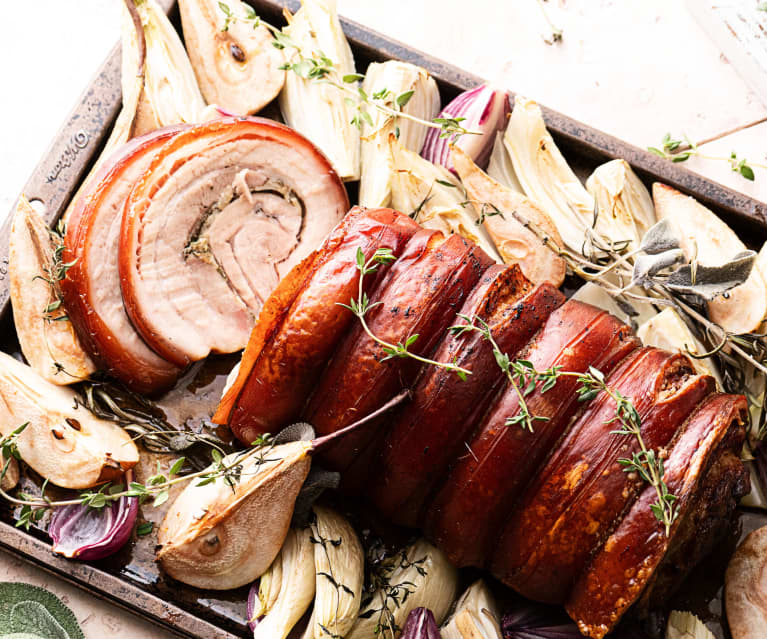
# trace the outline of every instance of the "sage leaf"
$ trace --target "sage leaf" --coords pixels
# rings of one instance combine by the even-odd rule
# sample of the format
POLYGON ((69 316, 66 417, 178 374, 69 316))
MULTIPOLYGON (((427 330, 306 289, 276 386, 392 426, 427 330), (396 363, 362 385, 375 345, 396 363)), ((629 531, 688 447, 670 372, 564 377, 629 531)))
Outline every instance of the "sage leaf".
POLYGON ((314 427, 310 424, 305 422, 298 422, 285 427, 273 438, 276 445, 298 441, 312 441, 316 436, 314 427))
POLYGON ((697 263, 693 280, 692 266, 688 264, 682 266, 673 272, 664 283, 666 287, 679 293, 696 295, 708 301, 712 300, 733 288, 744 283, 749 276, 756 258, 756 252, 748 250, 738 254, 731 261, 719 266, 705 266, 697 263))
POLYGON ((11 610, 10 617, 11 628, 14 633, 28 633, 51 639, 70 639, 69 635, 52 614, 41 604, 35 601, 23 601, 14 605, 11 610))
POLYGON ((675 248, 658 253, 636 256, 632 277, 632 284, 636 286, 642 286, 647 288, 653 285, 653 278, 663 270, 672 266, 684 258, 682 250, 678 248, 675 248))
POLYGON ((669 250, 680 248, 680 240, 672 224, 669 219, 664 218, 652 226, 645 234, 640 244, 640 250, 651 255, 662 253, 669 250))
POLYGON ((40 637, 46 639, 85 639, 76 618, 70 609, 62 603, 58 597, 43 588, 23 583, 1 582, 0 587, 0 637, 23 637, 40 637))

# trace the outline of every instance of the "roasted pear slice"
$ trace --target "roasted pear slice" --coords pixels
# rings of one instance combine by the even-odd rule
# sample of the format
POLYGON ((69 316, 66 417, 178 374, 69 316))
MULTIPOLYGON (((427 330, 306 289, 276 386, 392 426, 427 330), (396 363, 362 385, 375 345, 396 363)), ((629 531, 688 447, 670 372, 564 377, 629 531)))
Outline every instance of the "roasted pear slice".
POLYGON ((93 487, 99 483, 116 479, 138 462, 139 453, 129 434, 112 422, 100 419, 76 402, 77 396, 73 390, 50 383, 29 367, 4 353, 0 353, 0 435, 7 435, 23 423, 28 424, 16 441, 21 459, 43 477, 54 484, 65 488, 80 489, 93 487))
POLYGON ((295 500, 311 467, 312 442, 299 441, 275 446, 266 446, 225 457, 209 468, 218 475, 213 481, 202 480, 190 483, 173 503, 159 529, 158 536, 160 547, 156 557, 170 576, 188 585, 214 590, 228 590, 250 583, 264 573, 278 554, 288 532, 295 500), (230 467, 233 472, 221 473, 221 469, 230 467))
POLYGON ((540 241, 534 234, 511 215, 516 210, 526 218, 544 230, 557 245, 562 246, 562 239, 550 217, 529 199, 495 181, 479 168, 463 150, 453 146, 451 158, 465 188, 469 200, 478 212, 479 222, 483 223, 504 261, 508 264, 518 264, 526 277, 536 284, 548 281, 558 287, 564 279, 566 269, 565 262, 540 241))
POLYGON ((61 262, 61 251, 54 247, 51 234, 42 218, 23 195, 19 200, 13 219, 9 242, 9 286, 15 326, 22 352, 34 370, 48 381, 58 385, 71 384, 82 380, 94 372, 95 366, 84 350, 62 304, 59 294, 59 281, 66 272, 67 265, 61 262))
POLYGON ((239 0, 228 0, 226 13, 222 8, 222 4, 216 0, 179 0, 179 8, 187 51, 202 94, 209 104, 215 104, 238 115, 255 114, 278 95, 285 81, 285 71, 280 68, 286 62, 283 51, 272 46, 273 38, 268 29, 262 23, 254 28, 255 18, 252 8, 239 0))

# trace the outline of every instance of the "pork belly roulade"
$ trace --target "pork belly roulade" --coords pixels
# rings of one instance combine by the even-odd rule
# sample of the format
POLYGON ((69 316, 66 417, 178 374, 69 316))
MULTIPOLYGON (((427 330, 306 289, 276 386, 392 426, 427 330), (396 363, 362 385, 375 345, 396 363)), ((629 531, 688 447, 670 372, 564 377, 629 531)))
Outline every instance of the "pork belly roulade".
POLYGON ((404 388, 411 390, 410 402, 339 443, 323 461, 344 473, 346 483, 367 495, 388 519, 419 528, 458 565, 489 568, 498 579, 532 599, 565 605, 584 634, 600 639, 632 608, 638 615, 658 604, 715 543, 749 481, 736 452, 744 438, 745 399, 716 392, 713 378, 696 373, 688 357, 642 346, 628 327, 601 309, 565 298, 551 285, 531 286, 514 266, 496 266, 470 242, 431 231, 415 231, 402 213, 357 210, 276 291, 256 324, 238 381, 239 387, 224 398, 218 416, 249 437, 268 428, 273 433, 300 415, 323 433, 332 433, 371 412, 404 388), (643 443, 665 461, 667 487, 678 497, 678 516, 667 532, 650 507, 657 497, 655 489, 619 463, 639 450, 636 436, 617 433, 615 400, 604 392, 579 403, 576 376, 561 376, 551 388, 532 390, 525 398, 529 413, 538 417, 531 432, 513 419, 520 411, 519 395, 504 376, 487 341, 474 331, 457 334, 447 329, 465 321, 459 315, 482 318, 507 357, 529 360, 538 371, 554 367, 575 374, 598 368, 611 390, 629 398, 639 414, 643 443), (358 238, 365 255, 388 242, 399 258, 364 281, 371 303, 379 303, 365 317, 372 334, 395 345, 417 334, 408 350, 444 363, 451 362, 472 371, 464 382, 453 372, 407 358, 389 358, 349 310, 337 315, 338 301, 359 283, 359 271, 349 254, 358 238), (397 226, 396 240, 354 234, 377 223, 397 226), (298 374, 300 354, 289 355, 291 335, 306 349, 309 375, 298 374), (294 380, 298 395, 291 400, 276 384, 294 380), (273 396, 277 419, 268 417, 273 396))
POLYGON ((184 127, 173 126, 155 131, 130 141, 108 159, 88 183, 86 189, 79 196, 68 220, 63 261, 71 265, 60 284, 68 314, 86 349, 102 369, 137 392, 154 393, 172 386, 182 369, 156 354, 146 343, 130 321, 123 304, 119 275, 120 233, 124 206, 133 185, 144 173, 160 149, 184 127))
POLYGON ((120 241, 120 277, 125 306, 136 329, 157 353, 180 367, 203 358, 211 352, 233 352, 245 347, 262 305, 283 277, 319 245, 348 209, 346 190, 323 155, 304 137, 280 123, 258 118, 227 118, 199 124, 178 134, 155 155, 149 167, 133 188, 125 206, 120 241))

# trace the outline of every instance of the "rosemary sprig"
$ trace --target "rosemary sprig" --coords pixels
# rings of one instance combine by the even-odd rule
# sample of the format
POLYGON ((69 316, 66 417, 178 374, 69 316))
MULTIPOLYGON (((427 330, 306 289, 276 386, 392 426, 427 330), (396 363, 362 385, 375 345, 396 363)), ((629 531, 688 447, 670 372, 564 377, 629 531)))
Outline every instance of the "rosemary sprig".
POLYGON ((440 129, 440 138, 449 138, 454 142, 464 134, 481 134, 463 127, 464 117, 447 117, 425 120, 412 115, 402 110, 413 95, 413 91, 405 91, 395 96, 389 89, 383 88, 369 96, 361 87, 354 87, 357 83, 365 78, 364 74, 354 73, 341 76, 333 61, 321 51, 307 52, 284 31, 261 20, 254 10, 246 4, 245 16, 237 16, 225 2, 219 2, 218 7, 225 17, 222 31, 227 31, 232 23, 237 22, 252 24, 254 29, 263 26, 271 32, 274 38, 271 44, 279 49, 293 48, 298 57, 296 61, 284 63, 281 69, 293 72, 304 79, 329 84, 346 95, 347 104, 356 106, 356 114, 350 123, 360 128, 364 121, 373 126, 372 117, 365 107, 369 106, 392 118, 403 118, 430 128, 440 129), (386 101, 391 101, 394 106, 387 106, 386 101))
POLYGON ((738 155, 736 151, 732 151, 729 157, 703 155, 697 144, 684 135, 684 140, 672 137, 670 133, 666 133, 662 138, 660 147, 651 146, 646 149, 662 158, 675 163, 683 162, 694 156, 704 159, 728 162, 733 171, 750 181, 755 181, 755 175, 753 167, 757 167, 767 169, 767 165, 751 163, 745 158, 738 155))
MULTIPOLYGON (((83 505, 96 509, 101 509, 125 497, 136 497, 142 503, 151 499, 153 507, 157 507, 168 501, 170 488, 179 483, 198 480, 196 486, 202 486, 222 478, 233 490, 243 477, 243 463, 255 457, 257 467, 271 460, 266 457, 275 445, 270 435, 262 435, 253 443, 254 447, 236 454, 231 460, 225 461, 220 451, 215 448, 211 449, 212 467, 186 474, 181 474, 186 462, 184 457, 177 458, 166 475, 157 464, 157 473, 149 477, 145 483, 130 481, 127 485, 106 483, 97 488, 82 490, 76 498, 65 500, 52 500, 45 496, 46 480, 39 497, 21 492, 17 498, 0 488, 0 495, 9 502, 22 507, 15 526, 27 528, 40 521, 46 512, 54 508, 72 505, 83 505)), ((28 424, 24 424, 0 439, 0 449, 7 458, 0 477, 5 476, 12 458, 20 459, 16 441, 28 424)))
POLYGON ((337 303, 338 305, 348 309, 359 318, 364 331, 372 340, 381 346, 385 355, 382 361, 394 358, 407 358, 455 372, 463 381, 472 372, 453 363, 439 362, 419 355, 408 350, 417 340, 420 335, 414 334, 395 344, 386 341, 375 335, 369 327, 365 317, 370 310, 382 304, 382 302, 371 302, 367 294, 364 290, 364 277, 377 271, 379 265, 395 261, 396 257, 389 248, 379 248, 367 261, 362 248, 358 247, 356 255, 356 267, 360 273, 358 283, 358 293, 356 299, 352 298, 349 304, 337 303))
POLYGON ((658 522, 663 524, 667 537, 678 514, 675 504, 677 497, 670 493, 663 478, 664 472, 662 457, 653 450, 646 447, 641 430, 641 418, 632 400, 607 384, 603 373, 592 366, 587 372, 566 371, 560 366, 554 366, 545 370, 537 370, 531 361, 522 359, 512 360, 498 346, 487 323, 479 317, 458 314, 466 323, 451 327, 450 331, 457 336, 471 331, 479 332, 491 345, 496 362, 506 376, 518 398, 519 410, 517 414, 506 418, 506 426, 519 426, 534 433, 534 422, 539 421, 548 421, 549 417, 531 414, 526 398, 537 389, 542 394, 555 386, 561 377, 574 377, 579 385, 576 391, 580 402, 592 401, 601 391, 612 399, 616 407, 615 415, 610 421, 617 421, 621 426, 613 434, 633 437, 640 449, 629 458, 619 458, 618 462, 626 473, 636 472, 639 477, 655 489, 658 500, 650 506, 658 522))

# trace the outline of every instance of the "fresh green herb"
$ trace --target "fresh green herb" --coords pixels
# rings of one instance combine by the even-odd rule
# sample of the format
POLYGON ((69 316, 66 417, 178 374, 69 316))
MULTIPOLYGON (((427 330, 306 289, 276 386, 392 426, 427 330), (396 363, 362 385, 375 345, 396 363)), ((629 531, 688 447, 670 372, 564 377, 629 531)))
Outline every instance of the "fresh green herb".
POLYGON ((366 608, 373 600, 376 594, 380 593, 382 600, 380 606, 368 608, 358 616, 363 619, 371 618, 377 615, 377 620, 374 630, 374 635, 393 638, 402 630, 396 622, 395 613, 416 590, 416 584, 408 580, 402 580, 392 584, 395 572, 404 570, 413 567, 420 576, 426 577, 427 573, 425 566, 427 557, 423 557, 413 560, 408 559, 407 550, 403 549, 393 556, 386 559, 376 566, 371 573, 370 594, 363 599, 361 608, 366 608))
POLYGON ((675 163, 683 162, 694 156, 704 159, 728 162, 733 171, 750 181, 755 181, 754 166, 761 168, 767 168, 767 166, 748 162, 746 158, 739 157, 736 152, 732 151, 729 157, 708 156, 701 153, 697 144, 684 135, 684 140, 672 137, 670 133, 666 133, 662 138, 660 147, 650 146, 647 150, 660 157, 675 163))
POLYGON ((354 84, 363 80, 365 75, 357 73, 347 74, 340 76, 333 62, 321 51, 307 52, 282 30, 261 21, 256 13, 250 7, 245 16, 237 16, 226 3, 218 2, 219 9, 225 16, 223 31, 227 30, 232 22, 254 23, 254 27, 262 25, 270 31, 273 37, 272 45, 279 49, 293 49, 295 53, 294 60, 283 65, 282 69, 295 73, 305 80, 326 83, 346 94, 347 104, 355 106, 357 110, 350 123, 360 128, 364 122, 373 127, 373 119, 366 107, 374 108, 388 117, 396 119, 401 117, 428 127, 440 129, 440 137, 449 138, 454 141, 464 134, 480 134, 475 131, 470 131, 460 124, 466 118, 435 118, 429 121, 414 116, 402 110, 413 96, 413 91, 406 91, 394 96, 389 89, 383 88, 369 96, 360 88, 355 89, 354 84))
POLYGON ((379 265, 395 261, 396 257, 389 248, 380 248, 376 250, 372 257, 366 260, 362 248, 358 248, 356 255, 356 266, 359 271, 358 294, 356 299, 352 298, 349 304, 338 303, 358 317, 365 332, 372 340, 381 346, 385 356, 382 361, 394 358, 410 358, 425 364, 436 366, 456 373, 460 378, 465 380, 467 375, 472 374, 469 370, 452 363, 438 362, 421 356, 408 349, 418 340, 418 334, 408 336, 395 344, 383 340, 374 334, 369 327, 366 320, 366 314, 375 307, 379 306, 382 302, 372 302, 364 290, 364 277, 377 271, 379 265))
POLYGON ((146 536, 152 533, 153 529, 153 522, 143 522, 136 527, 136 532, 138 536, 146 536))
POLYGON ((507 418, 505 424, 509 427, 519 425, 530 432, 534 432, 534 422, 539 421, 548 421, 550 417, 531 414, 526 398, 536 391, 543 394, 555 386, 561 377, 574 377, 579 385, 577 390, 578 400, 582 402, 591 401, 601 393, 606 393, 616 404, 615 416, 611 419, 620 424, 620 428, 611 432, 615 434, 633 437, 640 449, 630 457, 617 460, 626 472, 636 472, 639 477, 655 489, 658 499, 651 507, 653 514, 664 527, 667 537, 678 514, 675 504, 677 497, 670 493, 663 479, 664 470, 662 458, 653 450, 647 448, 641 430, 641 418, 631 399, 626 397, 608 385, 602 372, 592 366, 586 373, 564 370, 558 365, 545 370, 537 370, 531 361, 522 359, 512 360, 499 347, 493 336, 489 325, 479 317, 458 314, 466 322, 450 328, 451 333, 458 336, 471 331, 479 332, 491 345, 496 362, 506 376, 518 399, 519 409, 516 414, 507 418))
POLYGON ((552 45, 562 41, 563 37, 563 30, 555 25, 552 21, 544 4, 548 0, 537 0, 541 12, 550 29, 550 34, 544 38, 544 42, 549 45, 552 45))

